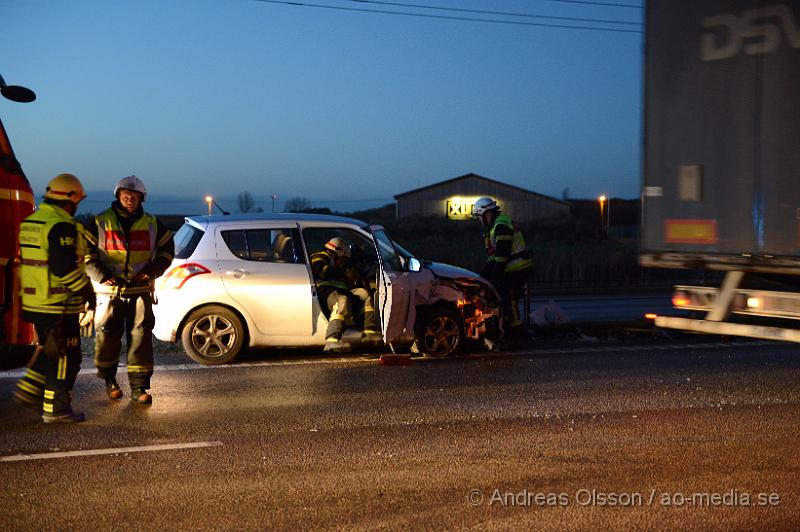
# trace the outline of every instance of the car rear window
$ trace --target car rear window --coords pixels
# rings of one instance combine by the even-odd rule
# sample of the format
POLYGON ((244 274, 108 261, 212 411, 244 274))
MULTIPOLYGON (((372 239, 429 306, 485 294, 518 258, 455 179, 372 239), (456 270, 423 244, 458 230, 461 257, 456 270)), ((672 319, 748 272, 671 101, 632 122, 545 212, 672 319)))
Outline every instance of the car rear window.
POLYGON ((298 252, 299 234, 296 229, 276 229, 250 229, 221 231, 224 241, 231 252, 240 259, 263 262, 290 263, 303 263, 302 259, 298 252))
POLYGON ((175 252, 175 258, 182 259, 189 258, 195 250, 203 235, 204 231, 190 224, 185 223, 174 236, 175 252))

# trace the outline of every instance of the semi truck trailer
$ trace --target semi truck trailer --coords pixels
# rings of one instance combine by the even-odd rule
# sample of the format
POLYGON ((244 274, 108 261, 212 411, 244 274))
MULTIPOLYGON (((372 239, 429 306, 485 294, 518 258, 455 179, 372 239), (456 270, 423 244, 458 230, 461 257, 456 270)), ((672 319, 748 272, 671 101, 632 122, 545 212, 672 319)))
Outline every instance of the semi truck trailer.
POLYGON ((690 311, 684 316, 658 316, 654 322, 660 327, 710 333, 800 342, 800 127, 800 0, 695 0, 687 3, 670 0, 648 0, 645 7, 644 122, 642 198, 641 266, 656 268, 683 268, 720 272, 716 285, 687 285, 674 287, 673 306, 690 311))

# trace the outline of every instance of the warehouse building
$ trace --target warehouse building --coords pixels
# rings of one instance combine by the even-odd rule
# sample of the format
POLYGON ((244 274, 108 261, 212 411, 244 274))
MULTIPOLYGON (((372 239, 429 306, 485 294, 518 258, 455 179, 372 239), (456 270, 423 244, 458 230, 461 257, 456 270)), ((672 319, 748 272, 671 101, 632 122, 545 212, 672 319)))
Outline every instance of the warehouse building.
POLYGON ((541 194, 471 173, 396 195, 396 215, 398 220, 411 217, 439 216, 454 220, 465 220, 471 217, 473 204, 479 197, 488 196, 496 199, 502 210, 518 223, 524 224, 542 219, 569 216, 571 207, 569 203, 541 194))

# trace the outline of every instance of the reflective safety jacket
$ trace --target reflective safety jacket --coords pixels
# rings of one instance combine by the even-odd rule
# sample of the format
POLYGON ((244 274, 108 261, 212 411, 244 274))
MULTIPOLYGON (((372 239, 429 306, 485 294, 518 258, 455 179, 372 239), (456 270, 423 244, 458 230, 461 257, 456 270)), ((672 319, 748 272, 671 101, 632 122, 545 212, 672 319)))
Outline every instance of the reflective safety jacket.
POLYGON ((87 250, 82 228, 69 213, 57 205, 43 202, 36 211, 25 219, 20 226, 20 274, 22 311, 49 314, 76 314, 83 311, 86 300, 83 295, 88 288, 89 279, 84 268, 84 260, 87 250))
POLYGON ((337 266, 335 252, 326 249, 310 255, 311 267, 317 287, 326 287, 335 288, 347 291, 347 275, 346 270, 337 266))
MULTIPOLYGON (((172 258, 172 233, 166 229, 159 235, 159 225, 155 216, 143 212, 133 221, 129 231, 125 232, 113 206, 95 217, 97 235, 89 234, 90 253, 87 260, 94 270, 101 270, 105 277, 116 277, 128 283, 109 286, 102 284, 102 280, 93 274, 96 293, 128 295, 149 293, 151 289, 150 282, 132 282, 133 278, 142 271, 162 254, 168 265, 172 258)), ((146 272, 152 277, 159 275, 164 272, 146 272)))
POLYGON ((532 267, 532 260, 527 256, 525 240, 521 232, 506 214, 498 214, 485 240, 489 262, 505 263, 505 272, 517 271, 532 267))

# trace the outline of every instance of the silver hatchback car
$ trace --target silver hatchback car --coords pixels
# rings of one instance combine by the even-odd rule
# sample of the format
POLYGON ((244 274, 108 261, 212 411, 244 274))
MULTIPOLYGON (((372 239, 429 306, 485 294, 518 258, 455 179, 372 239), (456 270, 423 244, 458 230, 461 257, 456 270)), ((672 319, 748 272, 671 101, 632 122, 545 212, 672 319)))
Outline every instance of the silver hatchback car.
MULTIPOLYGON (((478 275, 463 268, 421 261, 393 242, 384 228, 350 218, 307 214, 240 214, 188 217, 175 236, 176 252, 172 266, 156 283, 155 337, 171 343, 180 339, 187 354, 198 363, 210 365, 230 362, 246 347, 324 346, 327 318, 320 303, 308 259, 333 237, 342 237, 352 244, 350 264, 369 280, 385 343, 393 349, 407 348, 431 356, 448 356, 460 350, 467 339, 482 340, 489 346, 502 334, 499 298, 493 287, 478 275)), ((350 325, 343 339, 357 346, 362 335, 350 325)))

